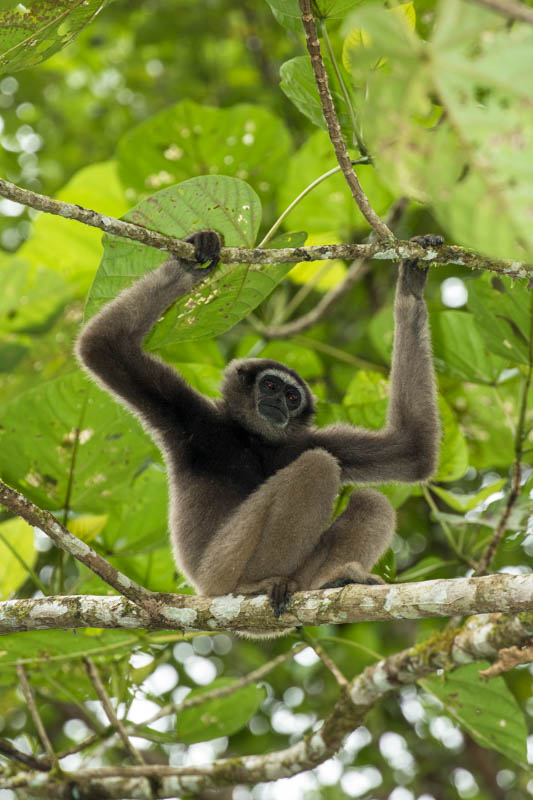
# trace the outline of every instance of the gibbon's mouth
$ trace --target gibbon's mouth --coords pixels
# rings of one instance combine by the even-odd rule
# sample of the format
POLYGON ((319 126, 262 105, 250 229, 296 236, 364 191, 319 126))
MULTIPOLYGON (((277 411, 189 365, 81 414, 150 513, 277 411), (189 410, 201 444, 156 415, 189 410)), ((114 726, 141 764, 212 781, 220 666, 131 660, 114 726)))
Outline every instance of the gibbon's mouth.
POLYGON ((259 402, 259 410, 262 416, 266 418, 271 423, 279 427, 284 427, 288 421, 288 415, 277 405, 264 401, 259 402))

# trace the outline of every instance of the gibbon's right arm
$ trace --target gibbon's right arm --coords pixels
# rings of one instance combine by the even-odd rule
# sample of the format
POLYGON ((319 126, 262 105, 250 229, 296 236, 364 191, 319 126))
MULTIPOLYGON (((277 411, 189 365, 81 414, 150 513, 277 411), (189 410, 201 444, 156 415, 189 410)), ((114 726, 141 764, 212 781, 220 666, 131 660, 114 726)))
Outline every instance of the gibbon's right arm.
POLYGON ((187 293, 217 266, 221 243, 220 236, 214 231, 207 230, 192 234, 185 240, 195 245, 196 262, 169 257, 163 265, 147 274, 103 307, 84 327, 77 341, 76 354, 80 362, 104 389, 108 390, 156 430, 165 429, 171 419, 174 428, 193 414, 210 408, 209 401, 193 390, 171 366, 142 350, 143 340, 164 311, 178 298, 187 293), (207 262, 208 266, 202 269, 197 268, 207 262))
MULTIPOLYGON (((316 431, 313 436, 315 446, 324 448, 337 458, 341 466, 343 481, 359 483, 368 482, 416 482, 428 479, 436 471, 440 429, 434 371, 432 360, 427 308, 423 296, 428 268, 417 266, 417 259, 407 259, 400 264, 395 299, 395 325, 390 388, 390 396, 386 426, 383 430, 375 431, 343 425, 333 425, 316 431)), ((429 235, 413 238, 425 248, 442 245, 442 236, 429 235)))

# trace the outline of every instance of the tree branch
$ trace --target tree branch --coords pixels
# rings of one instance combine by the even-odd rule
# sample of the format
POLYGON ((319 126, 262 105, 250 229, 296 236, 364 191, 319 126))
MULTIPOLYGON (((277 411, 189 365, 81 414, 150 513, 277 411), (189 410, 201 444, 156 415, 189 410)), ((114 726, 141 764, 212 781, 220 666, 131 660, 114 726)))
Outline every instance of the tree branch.
POLYGON ((469 0, 476 3, 512 19, 518 20, 533 24, 533 9, 512 0, 469 0))
POLYGON ((0 634, 29 630, 70 629, 90 627, 120 629, 143 628, 150 630, 170 629, 186 631, 228 631, 273 629, 281 633, 300 625, 334 624, 364 621, 384 621, 408 618, 444 617, 500 611, 518 613, 533 609, 533 574, 517 575, 500 573, 478 578, 441 579, 416 583, 370 586, 353 584, 342 588, 301 592, 293 595, 289 610, 276 621, 266 596, 261 600, 254 596, 232 595, 212 597, 159 593, 152 594, 158 612, 154 615, 122 596, 62 596, 11 600, 0 603, 0 634))
POLYGON ((20 683, 29 711, 34 723, 44 749, 50 762, 55 768, 59 768, 58 760, 38 712, 33 694, 25 673, 23 666, 19 663, 17 666, 17 673, 20 683))
MULTIPOLYGON (((245 263, 254 265, 342 259, 372 258, 390 260, 409 258, 445 264, 451 263, 508 275, 514 278, 533 279, 533 265, 518 261, 508 261, 493 259, 457 246, 442 246, 425 250, 415 242, 400 240, 359 244, 325 245, 291 248, 253 248, 223 247, 219 257, 222 263, 245 263)), ((103 231, 139 242, 148 246, 186 258, 194 259, 194 247, 189 243, 148 229, 138 225, 113 218, 95 211, 40 195, 0 179, 0 195, 30 207, 90 225, 103 231)))
POLYGON ((56 546, 68 553, 85 565, 108 584, 134 603, 145 609, 151 614, 157 614, 157 608, 154 601, 154 594, 127 577, 115 568, 85 543, 62 526, 51 513, 38 507, 22 495, 0 480, 0 503, 15 514, 41 530, 50 537, 56 546))
POLYGON ((92 659, 87 657, 84 662, 88 676, 99 698, 106 715, 110 723, 117 732, 131 758, 138 764, 142 765, 145 763, 143 757, 133 745, 121 721, 116 714, 109 697, 105 689, 98 671, 92 659))
MULTIPOLYGON (((368 667, 348 684, 319 731, 311 733, 297 743, 283 750, 265 754, 218 760, 205 765, 177 767, 164 765, 116 766, 86 769, 44 780, 42 774, 25 773, 0 781, 0 788, 13 789, 25 786, 29 794, 36 794, 41 799, 63 797, 75 786, 77 800, 90 800, 95 797, 117 798, 134 797, 138 800, 152 800, 151 787, 148 778, 158 779, 158 798, 166 798, 239 783, 248 785, 288 777, 317 766, 329 758, 339 749, 345 736, 364 722, 366 715, 388 692, 413 683, 437 671, 480 659, 497 660, 499 648, 519 646, 530 641, 533 617, 519 618, 514 615, 472 618, 451 637, 449 632, 443 633, 440 642, 437 637, 379 661, 368 667)), ((377 587, 363 587, 366 591, 377 587)))
POLYGON ((332 144, 339 164, 350 188, 353 197, 362 214, 381 239, 389 240, 394 238, 393 233, 373 210, 361 186, 353 167, 345 145, 329 86, 328 76, 322 59, 316 26, 312 8, 311 0, 299 0, 302 20, 305 32, 307 49, 309 53, 324 116, 332 144))

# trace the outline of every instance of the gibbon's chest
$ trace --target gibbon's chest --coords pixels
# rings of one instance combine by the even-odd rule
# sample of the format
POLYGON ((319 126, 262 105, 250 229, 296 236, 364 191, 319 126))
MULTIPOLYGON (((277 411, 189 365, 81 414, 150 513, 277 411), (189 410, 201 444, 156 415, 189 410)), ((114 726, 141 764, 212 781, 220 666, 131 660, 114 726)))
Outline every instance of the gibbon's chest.
POLYGON ((267 444, 258 437, 238 429, 230 429, 222 426, 217 430, 212 430, 209 443, 203 435, 190 437, 186 443, 183 466, 195 474, 218 479, 221 484, 232 485, 246 495, 252 492, 266 480, 297 457, 298 453, 291 454, 287 448, 267 444))

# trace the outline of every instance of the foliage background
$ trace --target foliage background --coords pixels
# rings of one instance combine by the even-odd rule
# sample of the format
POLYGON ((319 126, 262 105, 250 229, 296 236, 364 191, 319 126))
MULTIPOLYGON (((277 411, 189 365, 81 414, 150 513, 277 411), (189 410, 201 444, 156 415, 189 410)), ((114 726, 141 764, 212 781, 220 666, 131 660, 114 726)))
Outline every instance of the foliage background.
MULTIPOLYGON (((38 65, 0 75, 0 174, 17 184, 119 217, 151 193, 200 176, 227 176, 250 185, 262 209, 259 228, 242 235, 259 241, 286 206, 315 178, 336 164, 319 112, 300 28, 292 2, 129 0, 109 3, 71 43, 38 65)), ((375 210, 383 216, 403 194, 411 199, 394 232, 401 238, 430 231, 442 233, 448 241, 504 258, 533 259, 531 216, 533 49, 531 29, 464 3, 417 0, 392 13, 382 3, 322 2, 332 50, 375 165, 359 167, 359 176, 375 210), (422 60, 423 40, 434 41, 430 63, 422 60)), ((189 592, 170 559, 166 528, 166 482, 159 453, 132 417, 87 382, 72 361, 72 346, 85 306, 115 293, 119 271, 108 250, 92 286, 103 253, 100 232, 0 200, 0 283, 0 477, 49 510, 126 574, 153 590, 189 592)), ((398 536, 380 569, 390 581, 466 575, 484 550, 503 512, 518 441, 524 460, 521 488, 493 569, 531 573, 531 419, 531 305, 526 283, 453 266, 432 268, 427 288, 444 431, 440 470, 429 487, 383 487, 399 510, 398 536)), ((503 698, 492 723, 478 714, 496 703, 495 681, 488 690, 470 670, 446 694, 435 680, 404 690, 371 713, 366 724, 350 735, 338 757, 286 784, 235 790, 234 798, 277 797, 288 791, 302 797, 523 798, 533 793, 525 748, 526 727, 532 729, 531 669, 522 667, 497 680, 503 698), (496 737, 502 718, 511 727, 513 747, 496 737)), ((221 371, 229 359, 252 354, 279 359, 301 372, 319 398, 319 424, 341 419, 375 428, 382 424, 387 402, 395 266, 378 260, 329 316, 293 340, 265 342, 257 325, 275 325, 310 310, 348 269, 341 262, 300 266, 284 281, 285 268, 250 276, 250 295, 222 331, 207 308, 204 328, 165 321, 148 343, 200 390, 214 396, 221 371)), ((215 680, 242 675, 292 646, 292 640, 255 644, 224 635, 194 636, 92 631, 18 635, 5 638, 0 676, 0 736, 27 750, 39 749, 17 685, 14 661, 26 658, 39 708, 57 752, 65 751, 105 724, 80 658, 92 651, 122 714, 138 723, 163 705, 215 680)), ((221 755, 268 752, 297 740, 327 713, 338 693, 337 683, 309 649, 218 710, 203 706, 142 731, 152 759, 194 764, 221 755)), ((108 587, 7 512, 0 516, 0 589, 2 598, 60 593, 107 593, 108 587)), ((348 679, 380 655, 391 654, 444 628, 440 620, 336 626, 312 630, 348 679)), ((288 217, 284 231, 307 231, 309 243, 361 241, 370 233, 339 174, 312 191, 288 217)), ((353 143, 352 118, 339 84, 330 72, 343 130, 353 143)), ((116 741, 100 754, 105 763, 120 763, 124 755, 116 741)), ((153 253, 128 262, 134 273, 152 265, 153 253)), ((74 770, 87 758, 77 753, 61 761, 74 770)))

